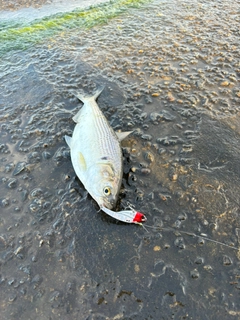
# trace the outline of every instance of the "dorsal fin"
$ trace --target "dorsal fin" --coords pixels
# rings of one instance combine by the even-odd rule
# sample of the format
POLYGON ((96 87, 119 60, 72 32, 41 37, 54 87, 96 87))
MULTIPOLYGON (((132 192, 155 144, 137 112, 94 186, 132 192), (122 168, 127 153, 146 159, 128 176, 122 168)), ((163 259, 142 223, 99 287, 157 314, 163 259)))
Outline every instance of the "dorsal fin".
POLYGON ((128 131, 126 132, 115 132, 120 142, 121 141, 124 139, 134 131, 128 131))

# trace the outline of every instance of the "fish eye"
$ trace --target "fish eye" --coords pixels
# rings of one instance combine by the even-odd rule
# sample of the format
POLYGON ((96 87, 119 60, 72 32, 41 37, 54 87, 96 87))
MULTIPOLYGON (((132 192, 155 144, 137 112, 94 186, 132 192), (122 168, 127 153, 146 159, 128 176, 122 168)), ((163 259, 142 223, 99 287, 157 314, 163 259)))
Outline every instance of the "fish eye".
POLYGON ((105 187, 104 190, 104 194, 106 195, 110 195, 111 194, 111 190, 110 187, 105 187))

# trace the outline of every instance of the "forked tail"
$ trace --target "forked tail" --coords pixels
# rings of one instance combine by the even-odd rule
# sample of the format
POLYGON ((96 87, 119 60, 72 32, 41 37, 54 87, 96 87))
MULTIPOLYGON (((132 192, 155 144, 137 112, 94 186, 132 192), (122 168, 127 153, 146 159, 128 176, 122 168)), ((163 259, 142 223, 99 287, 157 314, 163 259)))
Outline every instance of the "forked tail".
POLYGON ((95 101, 104 89, 104 86, 102 87, 96 91, 94 95, 91 96, 83 93, 84 94, 78 93, 73 92, 74 95, 80 100, 84 103, 88 101, 94 99, 95 101))
MULTIPOLYGON (((95 102, 99 95, 100 95, 104 88, 104 86, 103 86, 95 92, 95 94, 91 96, 83 93, 84 94, 73 92, 74 95, 85 104, 90 102, 90 104, 92 100, 93 101, 95 102)), ((81 108, 76 115, 72 118, 74 122, 78 123, 80 118, 81 118, 81 108)))

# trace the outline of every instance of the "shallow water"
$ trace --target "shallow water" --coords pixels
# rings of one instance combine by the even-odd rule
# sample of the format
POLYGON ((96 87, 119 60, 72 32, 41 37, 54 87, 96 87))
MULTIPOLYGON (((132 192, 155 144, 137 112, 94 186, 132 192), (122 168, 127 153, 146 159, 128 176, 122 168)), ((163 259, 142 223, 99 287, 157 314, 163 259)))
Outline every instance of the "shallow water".
POLYGON ((13 51, 3 56, 0 67, 1 81, 1 98, 0 193, 1 207, 0 230, 0 260, 1 270, 0 287, 1 319, 215 319, 238 319, 240 314, 239 291, 240 264, 238 247, 240 241, 239 196, 240 191, 239 138, 240 67, 239 60, 239 1, 233 8, 229 1, 170 1, 154 1, 138 10, 133 9, 101 26, 97 26, 89 30, 67 29, 42 43, 23 51, 13 51), (75 124, 71 118, 81 106, 70 90, 82 90, 90 93, 104 84, 105 88, 97 101, 115 130, 135 130, 133 135, 123 143, 124 163, 124 175, 118 210, 130 203, 148 216, 147 231, 139 226, 122 224, 99 212, 97 204, 92 200, 76 177, 71 164, 68 148, 63 139, 64 134, 71 135, 75 124), (206 239, 223 242, 226 246, 206 239))
POLYGON ((0 19, 1 21, 22 22, 31 22, 36 19, 40 19, 52 15, 66 12, 70 12, 71 10, 87 8, 87 7, 96 5, 98 4, 108 2, 105 0, 69 0, 66 5, 65 1, 53 0, 43 0, 39 1, 31 0, 21 1, 11 1, 0 3, 0 19))

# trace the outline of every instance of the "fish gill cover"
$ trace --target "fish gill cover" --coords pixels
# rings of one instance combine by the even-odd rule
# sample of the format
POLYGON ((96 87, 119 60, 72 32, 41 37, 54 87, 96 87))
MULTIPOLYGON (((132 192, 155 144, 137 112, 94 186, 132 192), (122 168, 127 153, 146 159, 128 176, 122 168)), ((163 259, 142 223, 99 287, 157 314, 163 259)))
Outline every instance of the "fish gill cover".
POLYGON ((0 22, 0 40, 1 44, 0 51, 0 56, 12 50, 22 50, 27 48, 31 45, 39 42, 49 37, 51 37, 58 32, 64 32, 68 29, 77 28, 90 28, 96 25, 107 23, 108 20, 125 12, 129 8, 135 8, 139 7, 145 3, 150 2, 150 0, 116 0, 90 7, 86 9, 77 9, 72 12, 66 13, 61 13, 25 24, 8 21, 0 22))

